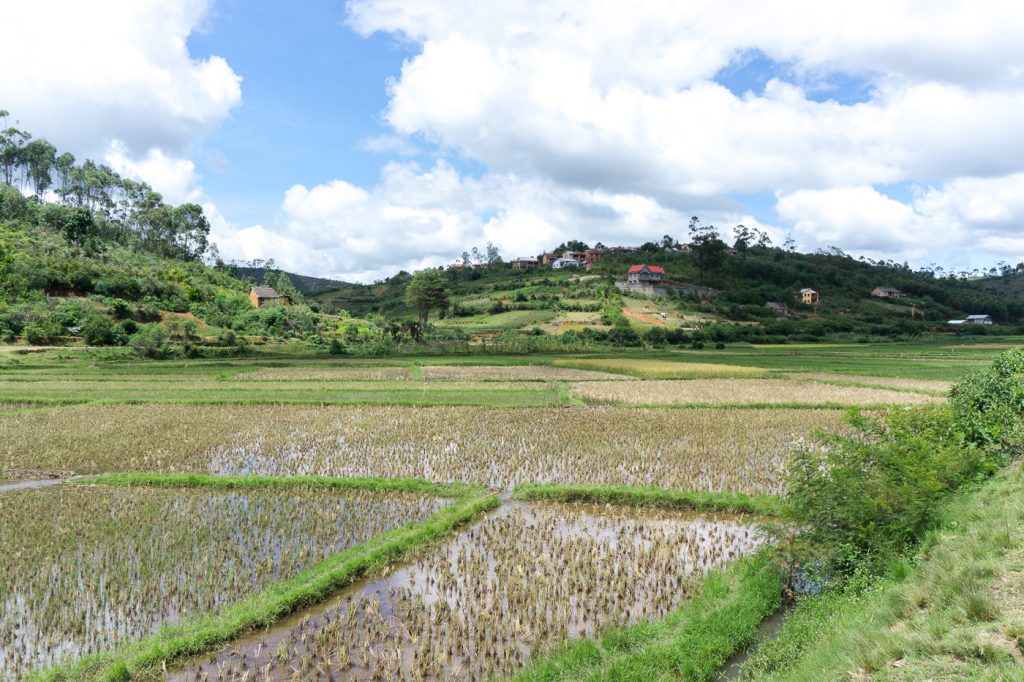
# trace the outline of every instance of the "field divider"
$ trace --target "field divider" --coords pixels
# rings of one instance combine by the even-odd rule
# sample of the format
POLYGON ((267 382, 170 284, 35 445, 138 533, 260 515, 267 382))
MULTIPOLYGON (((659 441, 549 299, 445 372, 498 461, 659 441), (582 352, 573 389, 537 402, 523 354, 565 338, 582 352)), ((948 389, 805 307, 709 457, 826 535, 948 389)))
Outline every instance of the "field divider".
POLYGON ((123 486, 212 488, 223 489, 313 487, 317 488, 394 491, 434 495, 439 497, 460 498, 484 495, 483 487, 462 483, 436 483, 420 478, 327 477, 319 476, 296 476, 292 477, 243 475, 235 476, 220 476, 208 474, 182 473, 121 472, 92 475, 75 480, 75 484, 98 484, 123 486))
POLYGON ((595 637, 570 642, 532 663, 511 678, 518 682, 537 682, 577 680, 659 680, 666 679, 700 682, 717 678, 722 667, 733 654, 754 642, 761 622, 777 610, 781 604, 784 580, 772 548, 764 548, 755 554, 741 559, 726 569, 709 573, 696 585, 694 595, 683 602, 663 619, 609 630, 595 637))
POLYGON ((683 509, 738 513, 747 513, 770 517, 784 517, 784 498, 760 494, 755 495, 733 492, 711 492, 665 489, 652 486, 644 487, 584 484, 524 483, 516 486, 512 495, 513 499, 528 501, 579 502, 668 509, 683 509))
MULTIPOLYGON (((446 537, 451 531, 468 523, 475 517, 500 505, 499 496, 465 486, 470 492, 456 498, 453 504, 438 511, 425 520, 386 532, 365 542, 332 555, 293 578, 266 586, 252 596, 224 607, 215 614, 204 614, 160 629, 152 634, 108 652, 88 655, 70 663, 34 672, 25 679, 32 681, 83 680, 123 681, 158 676, 164 668, 189 657, 209 652, 261 627, 269 627, 283 617, 304 607, 321 602, 339 589, 366 575, 381 571, 423 546, 446 537)), ((180 485, 144 475, 112 474, 92 477, 85 480, 127 485, 180 485)), ((401 487, 386 487, 385 479, 323 479, 338 482, 337 487, 356 487, 356 482, 370 482, 381 490, 413 490, 401 487)), ((259 486, 255 481, 271 477, 227 477, 222 488, 259 486)), ((196 486, 207 485, 202 475, 150 475, 190 479, 196 486)), ((397 479, 397 483, 409 484, 420 479, 397 479)))

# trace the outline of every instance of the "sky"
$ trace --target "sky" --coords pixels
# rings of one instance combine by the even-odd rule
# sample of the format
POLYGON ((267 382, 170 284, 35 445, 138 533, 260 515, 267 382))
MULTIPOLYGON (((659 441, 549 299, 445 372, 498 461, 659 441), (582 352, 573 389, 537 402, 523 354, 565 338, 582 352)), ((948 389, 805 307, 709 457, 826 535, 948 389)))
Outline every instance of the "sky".
POLYGON ((691 215, 717 227, 727 239, 737 223, 766 230, 778 244, 791 236, 802 251, 836 247, 852 255, 961 269, 1024 261, 1024 3, 1011 0, 836 0, 687 0, 566 0, 481 2, 474 0, 98 0, 7 0, 4 7, 7 66, 0 78, 0 105, 23 127, 79 157, 105 162, 124 175, 147 181, 172 202, 201 202, 213 226, 212 235, 224 259, 267 259, 292 272, 366 282, 455 260, 465 250, 494 242, 506 258, 537 254, 571 238, 613 245, 659 240, 665 233, 684 242, 691 215))

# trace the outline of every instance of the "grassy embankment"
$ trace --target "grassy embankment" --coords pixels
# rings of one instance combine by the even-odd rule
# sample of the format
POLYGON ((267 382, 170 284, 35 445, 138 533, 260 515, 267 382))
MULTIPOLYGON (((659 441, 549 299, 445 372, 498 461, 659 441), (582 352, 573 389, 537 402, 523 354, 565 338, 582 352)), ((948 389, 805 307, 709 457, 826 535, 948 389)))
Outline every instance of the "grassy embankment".
POLYGON ((1016 464, 987 484, 955 500, 944 509, 939 525, 927 534, 918 552, 907 560, 897 560, 882 580, 802 599, 786 619, 777 637, 762 644, 747 664, 745 679, 801 682, 859 679, 894 680, 955 679, 1024 680, 1024 471, 1016 464))
POLYGON ((775 517, 782 515, 785 505, 781 498, 768 495, 750 495, 732 492, 712 492, 673 490, 654 487, 638 487, 601 485, 521 484, 514 489, 513 498, 522 500, 556 502, 579 502, 668 509, 685 509, 737 513, 747 513, 775 517))
MULTIPOLYGON (((484 494, 480 489, 462 485, 444 486, 416 480, 386 481, 371 479, 312 479, 305 484, 327 485, 342 488, 362 488, 416 491, 447 491, 456 501, 422 522, 389 531, 367 542, 335 554, 293 578, 268 586, 249 598, 229 606, 214 614, 163 627, 152 635, 109 652, 86 656, 72 663, 39 671, 30 676, 29 680, 129 680, 156 674, 167 665, 187 657, 209 651, 257 628, 268 626, 287 614, 324 599, 340 587, 361 576, 377 572, 428 544, 440 540, 481 513, 494 508, 500 503, 497 496, 484 494)), ((212 486, 219 488, 243 486, 266 487, 296 487, 292 479, 237 477, 222 481, 214 477, 148 474, 126 475, 96 477, 90 480, 107 484, 212 486)))
POLYGON ((537 682, 549 680, 590 680, 594 681, 674 679, 675 680, 711 680, 732 654, 752 642, 763 619, 776 610, 780 604, 783 581, 781 573, 770 558, 770 550, 763 550, 756 555, 742 559, 726 570, 709 574, 698 583, 693 596, 662 620, 608 631, 597 637, 570 643, 558 651, 537 661, 513 678, 521 682, 537 682))

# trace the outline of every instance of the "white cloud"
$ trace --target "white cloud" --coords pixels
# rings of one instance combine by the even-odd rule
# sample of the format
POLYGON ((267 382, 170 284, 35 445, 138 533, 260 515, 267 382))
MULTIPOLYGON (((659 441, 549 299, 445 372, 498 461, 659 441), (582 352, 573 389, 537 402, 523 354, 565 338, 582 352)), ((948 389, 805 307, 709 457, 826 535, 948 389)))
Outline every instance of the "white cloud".
MULTIPOLYGON (((549 181, 523 179, 515 175, 489 173, 479 178, 461 176, 450 164, 442 160, 425 169, 414 163, 390 163, 384 167, 379 183, 367 190, 338 179, 310 188, 298 184, 285 192, 278 223, 271 229, 255 225, 218 240, 223 254, 243 258, 272 258, 284 269, 367 282, 385 278, 400 270, 410 271, 450 263, 464 250, 491 242, 497 245, 506 259, 539 253, 571 238, 581 238, 610 245, 657 240, 666 233, 683 238, 689 217, 659 205, 655 200, 638 195, 565 188, 549 181)), ((760 224, 750 216, 733 211, 710 209, 703 214, 705 219, 729 227, 741 221, 752 227, 760 224)))
POLYGON ((765 192, 779 197, 777 212, 807 246, 830 244, 875 255, 928 258, 929 251, 975 246, 972 256, 985 261, 1016 242, 991 226, 1020 218, 1015 178, 1024 168, 1024 138, 1018 131, 1024 112, 1024 4, 1004 0, 978 5, 954 0, 872 0, 855 4, 792 0, 783 3, 649 0, 632 3, 574 0, 480 4, 469 0, 352 0, 348 22, 359 33, 391 32, 421 47, 390 85, 385 120, 404 139, 418 136, 484 164, 493 176, 525 179, 491 200, 515 227, 509 234, 550 234, 567 223, 559 211, 581 218, 575 232, 602 231, 593 214, 602 196, 629 197, 633 204, 654 207, 652 214, 612 211, 623 239, 630 235, 629 220, 656 225, 662 212, 732 217, 730 195, 765 192), (775 60, 792 82, 772 80, 760 91, 737 95, 713 80, 722 69, 753 54, 775 60), (811 91, 843 92, 828 84, 833 76, 862 82, 866 101, 818 100, 811 91), (896 184, 939 185, 908 204, 890 199, 871 187, 896 184), (585 211, 530 199, 537 186, 571 206, 574 197, 589 196, 585 211), (524 192, 535 213, 516 211, 513 191, 524 192))
POLYGON ((220 56, 201 60, 191 58, 186 43, 187 36, 200 25, 209 10, 209 0, 170 0, 166 1, 106 0, 101 4, 74 0, 45 0, 37 2, 8 3, 4 10, 4 48, 9 60, 16 59, 22 68, 5 68, 0 84, 0 105, 36 134, 46 137, 60 148, 101 159, 110 143, 117 140, 128 155, 144 155, 155 147, 170 155, 183 157, 197 137, 225 118, 241 99, 240 78, 220 56))
POLYGON ((1020 226, 1024 224, 1024 172, 995 178, 960 178, 936 187, 917 190, 910 202, 894 200, 869 187, 852 187, 823 190, 802 190, 780 196, 777 206, 781 219, 794 225, 794 235, 801 244, 812 247, 837 246, 876 258, 912 259, 920 263, 938 260, 954 267, 967 267, 993 263, 997 259, 1015 263, 1024 261, 1024 238, 1020 234, 1020 226))

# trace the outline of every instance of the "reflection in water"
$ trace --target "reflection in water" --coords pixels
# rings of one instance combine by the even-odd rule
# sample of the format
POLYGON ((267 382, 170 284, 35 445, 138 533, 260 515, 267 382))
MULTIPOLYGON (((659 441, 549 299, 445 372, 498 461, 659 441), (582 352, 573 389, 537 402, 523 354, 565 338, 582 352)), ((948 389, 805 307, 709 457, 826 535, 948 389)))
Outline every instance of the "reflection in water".
POLYGON ((190 660, 172 680, 364 680, 481 679, 518 670, 531 658, 567 638, 585 637, 612 626, 660 618, 686 597, 694 578, 758 547, 765 540, 759 530, 737 518, 666 512, 649 513, 585 505, 507 505, 424 558, 375 582, 354 585, 326 604, 287 620, 270 631, 234 643, 224 651, 190 660))

